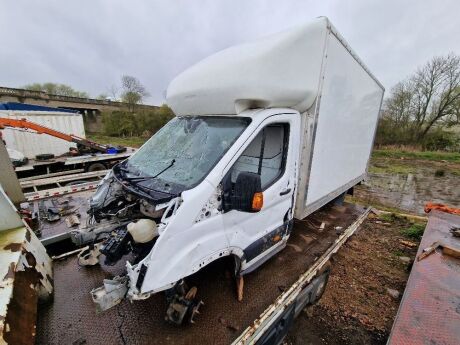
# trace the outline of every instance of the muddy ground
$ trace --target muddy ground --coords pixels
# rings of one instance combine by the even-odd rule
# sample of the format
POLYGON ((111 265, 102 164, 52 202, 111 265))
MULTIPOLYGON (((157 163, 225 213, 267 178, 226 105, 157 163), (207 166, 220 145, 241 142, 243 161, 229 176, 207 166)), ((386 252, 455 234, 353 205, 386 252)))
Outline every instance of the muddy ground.
MULTIPOLYGON (((408 237, 411 233, 406 230, 415 228, 408 218, 385 215, 374 216, 364 223, 359 231, 335 256, 329 281, 325 293, 318 304, 305 310, 296 321, 293 329, 286 340, 286 344, 386 344, 410 271, 419 241, 415 238, 408 237), (413 249, 402 244, 401 240, 407 240, 416 244, 413 249)), ((424 215, 423 206, 429 201, 443 203, 460 208, 460 164, 453 162, 412 159, 399 159, 384 157, 375 157, 371 160, 370 178, 360 186, 356 187, 354 196, 349 199, 364 205, 371 205, 391 211, 424 215)), ((423 229, 423 224, 417 226, 423 229)))
POLYGON ((413 224, 405 218, 386 215, 378 216, 371 214, 368 220, 362 225, 360 229, 341 249, 333 259, 332 270, 326 290, 320 301, 315 305, 304 310, 297 319, 285 342, 287 344, 385 344, 387 339, 402 296, 409 274, 411 264, 415 256, 417 247, 411 248, 404 245, 400 241, 411 241, 418 245, 418 241, 403 234, 403 230, 410 228, 413 224))
POLYGON ((369 179, 355 189, 355 196, 358 201, 364 204, 371 204, 385 208, 398 209, 412 213, 423 214, 424 205, 429 201, 449 204, 460 208, 460 163, 444 161, 435 161, 415 159, 399 159, 383 157, 372 157, 369 172, 369 179))

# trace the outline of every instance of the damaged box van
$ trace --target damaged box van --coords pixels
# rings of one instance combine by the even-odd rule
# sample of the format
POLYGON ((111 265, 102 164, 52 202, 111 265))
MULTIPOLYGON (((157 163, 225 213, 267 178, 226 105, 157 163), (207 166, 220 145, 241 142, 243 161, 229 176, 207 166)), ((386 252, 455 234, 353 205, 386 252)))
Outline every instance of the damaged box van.
POLYGON ((187 288, 184 279, 217 259, 227 256, 233 257, 235 278, 239 281, 285 247, 291 231, 294 218, 303 219, 319 208, 344 194, 365 178, 379 114, 384 89, 326 18, 322 17, 310 23, 257 41, 229 48, 210 56, 176 77, 167 88, 167 102, 177 115, 128 159, 114 167, 104 179, 90 201, 90 220, 86 227, 72 233, 73 240, 79 244, 90 243, 89 248, 80 254, 80 264, 97 264, 99 255, 104 255, 106 264, 112 264, 120 260, 126 260, 126 275, 105 281, 102 287, 91 292, 99 310, 105 310, 126 296, 132 300, 143 299, 164 290, 169 303, 167 320, 177 323, 192 319, 200 304, 194 288, 187 288))

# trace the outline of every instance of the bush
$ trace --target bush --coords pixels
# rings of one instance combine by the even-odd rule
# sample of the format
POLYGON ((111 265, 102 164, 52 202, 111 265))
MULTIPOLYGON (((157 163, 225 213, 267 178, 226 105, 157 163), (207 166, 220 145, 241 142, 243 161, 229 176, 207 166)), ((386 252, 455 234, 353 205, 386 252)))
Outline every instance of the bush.
POLYGON ((109 113, 104 113, 102 118, 103 126, 103 134, 110 136, 136 136, 149 137, 152 135, 168 122, 174 115, 171 109, 167 105, 164 105, 152 111, 140 111, 136 113, 132 113, 127 111, 116 111, 109 113))
POLYGON ((407 237, 412 239, 419 240, 420 240, 424 232, 426 224, 423 224, 415 223, 408 228, 401 231, 402 234, 407 237))
POLYGON ((430 151, 458 151, 460 148, 460 140, 454 133, 445 131, 446 130, 438 129, 429 133, 428 133, 423 143, 423 149, 430 151))
POLYGON ((391 118, 384 117, 379 120, 379 122, 376 135, 375 144, 378 148, 391 146, 395 148, 409 148, 426 151, 441 151, 456 152, 460 151, 460 135, 440 127, 432 128, 420 141, 415 135, 415 131, 411 126, 405 127, 394 122, 391 118))

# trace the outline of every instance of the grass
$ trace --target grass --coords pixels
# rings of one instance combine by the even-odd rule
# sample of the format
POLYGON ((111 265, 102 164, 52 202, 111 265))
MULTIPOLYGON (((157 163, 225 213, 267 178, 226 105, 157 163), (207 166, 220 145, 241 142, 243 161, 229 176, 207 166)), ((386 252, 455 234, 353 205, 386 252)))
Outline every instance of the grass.
POLYGON ((425 223, 414 223, 408 228, 402 230, 400 233, 406 237, 416 240, 420 240, 421 239, 425 229, 426 225, 425 223))
POLYGON ((442 152, 434 151, 436 152, 428 151, 414 151, 395 149, 377 149, 373 151, 372 156, 374 158, 382 158, 405 159, 412 159, 434 161, 446 161, 456 163, 460 163, 460 153, 456 152, 442 152))
POLYGON ((108 144, 125 146, 132 147, 139 147, 149 138, 135 137, 114 137, 97 134, 87 134, 87 139, 103 144, 108 144))
POLYGON ((364 207, 368 207, 370 206, 375 208, 379 210, 394 213, 396 214, 401 213, 407 213, 407 212, 396 207, 393 207, 385 205, 380 203, 375 200, 364 200, 352 195, 346 195, 345 200, 347 202, 352 203, 363 206, 364 207))
POLYGON ((395 213, 385 213, 380 215, 379 214, 379 219, 386 222, 394 222, 397 217, 395 213))
POLYGON ((369 168, 369 172, 372 173, 379 174, 384 173, 399 174, 403 174, 408 175, 406 174, 412 173, 416 170, 414 166, 406 165, 394 164, 392 161, 391 163, 383 165, 370 164, 369 168))

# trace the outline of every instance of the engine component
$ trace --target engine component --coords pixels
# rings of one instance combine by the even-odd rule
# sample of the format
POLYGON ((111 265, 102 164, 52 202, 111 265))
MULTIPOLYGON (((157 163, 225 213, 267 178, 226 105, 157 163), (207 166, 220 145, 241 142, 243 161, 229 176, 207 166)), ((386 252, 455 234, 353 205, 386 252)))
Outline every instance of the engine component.
POLYGON ((154 220, 146 219, 141 219, 136 222, 132 222, 127 225, 127 229, 133 239, 135 243, 145 243, 149 242, 154 239, 158 234, 157 225, 154 220))
POLYGON ((113 206, 112 203, 116 203, 118 199, 123 199, 123 195, 122 186, 116 182, 113 176, 113 172, 111 170, 103 179, 100 183, 95 193, 91 197, 89 202, 90 208, 88 211, 89 214, 95 217, 96 221, 100 221, 102 219, 106 217, 105 213, 110 210, 112 214, 114 209, 121 209, 124 205, 118 208, 113 206))
POLYGON ((200 314, 199 310, 200 306, 204 305, 204 302, 196 298, 197 288, 195 287, 190 288, 187 293, 185 291, 187 290, 185 282, 181 281, 173 288, 166 291, 166 297, 169 304, 166 313, 165 320, 171 323, 178 325, 185 323, 195 323, 194 318, 197 314, 200 314))
POLYGON ((122 227, 115 230, 113 234, 106 240, 101 248, 100 252, 106 256, 104 263, 107 265, 114 265, 125 254, 129 253, 130 249, 128 246, 131 236, 126 227, 122 227))
POLYGON ((164 212, 164 208, 157 210, 156 208, 157 206, 150 203, 146 200, 142 199, 140 203, 140 212, 144 215, 151 218, 161 218, 164 212))
POLYGON ((100 243, 99 243, 95 245, 91 245, 82 250, 78 255, 78 264, 81 266, 93 266, 99 263, 99 257, 101 253, 100 251, 101 245, 100 243))

